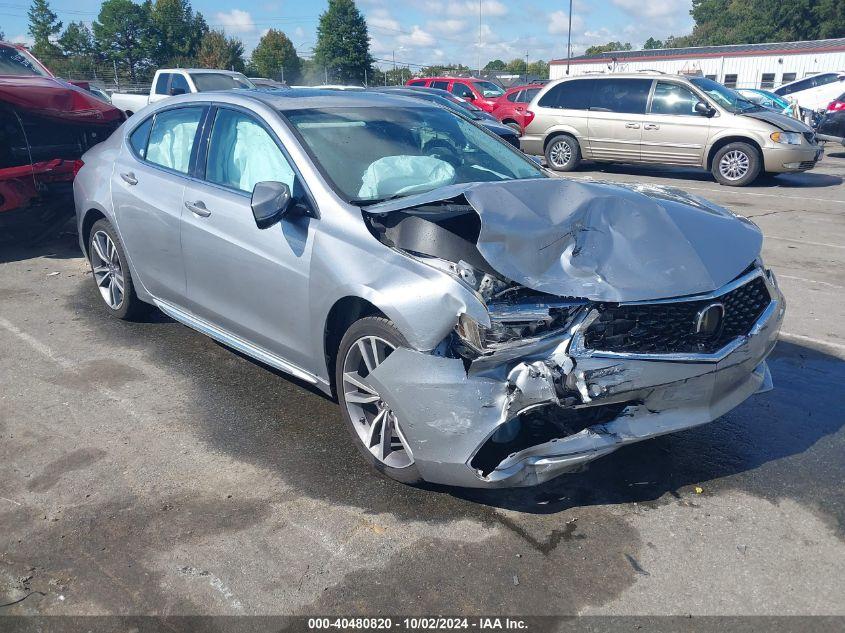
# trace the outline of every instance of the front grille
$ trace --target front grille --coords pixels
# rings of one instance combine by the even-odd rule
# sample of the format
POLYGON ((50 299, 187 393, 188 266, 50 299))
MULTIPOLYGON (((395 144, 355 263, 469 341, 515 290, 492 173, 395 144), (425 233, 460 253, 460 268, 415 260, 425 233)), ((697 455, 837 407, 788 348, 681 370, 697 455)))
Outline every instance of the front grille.
POLYGON ((632 305, 606 304, 599 307, 600 315, 585 331, 585 347, 597 351, 656 354, 671 353, 715 353, 737 337, 747 334, 772 300, 762 277, 757 277, 745 284, 717 298, 652 304, 632 305), (714 303, 721 303, 724 307, 724 315, 720 329, 708 336, 696 333, 695 329, 699 311, 714 303))
POLYGON ((807 141, 811 144, 815 144, 816 142, 816 133, 814 132, 804 132, 803 135, 807 141))

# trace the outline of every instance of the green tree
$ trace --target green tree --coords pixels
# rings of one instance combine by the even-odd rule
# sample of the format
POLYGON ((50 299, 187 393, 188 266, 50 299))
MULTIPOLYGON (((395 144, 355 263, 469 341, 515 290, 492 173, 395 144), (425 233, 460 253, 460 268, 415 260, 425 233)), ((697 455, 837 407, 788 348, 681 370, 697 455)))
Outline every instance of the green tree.
POLYGON ((317 32, 318 38, 314 53, 315 63, 326 70, 329 80, 337 82, 362 83, 366 74, 372 71, 373 60, 369 48, 369 36, 366 22, 353 0, 329 0, 328 8, 320 17, 317 32))
POLYGON ((58 40, 58 45, 65 56, 76 57, 89 57, 94 55, 96 50, 95 44, 92 32, 82 21, 77 22, 70 22, 58 40))
POLYGON ((446 65, 435 65, 423 67, 418 73, 421 77, 428 77, 454 74, 454 75, 471 73, 473 71, 469 67, 461 64, 450 64, 446 65))
POLYGON ((585 55, 597 55, 608 52, 617 51, 625 51, 633 49, 631 43, 624 43, 617 41, 611 41, 606 44, 600 45, 596 45, 588 47, 585 52, 585 55))
POLYGON ((251 58, 251 66, 259 76, 275 79, 284 79, 291 82, 298 80, 300 72, 300 61, 292 42, 281 30, 270 29, 260 40, 253 52, 251 58))
POLYGON ((644 44, 643 47, 644 50, 648 50, 659 49, 664 48, 664 43, 660 40, 653 37, 649 37, 644 44))
POLYGON ((506 67, 506 63, 500 59, 490 60, 484 67, 484 70, 496 72, 497 71, 504 71, 506 67))
POLYGON ((508 62, 505 70, 510 73, 520 75, 525 74, 527 65, 524 59, 520 58, 515 58, 508 62))
POLYGON ((526 71, 528 76, 532 78, 547 79, 549 78, 549 63, 543 60, 538 60, 528 64, 526 71))
POLYGON ((28 32, 33 37, 34 43, 32 49, 35 56, 48 58, 57 57, 59 53, 58 47, 50 41, 52 37, 59 33, 62 27, 62 22, 58 20, 58 16, 52 11, 47 0, 33 0, 27 14, 29 19, 28 32))
POLYGON ((228 38, 221 30, 209 30, 203 37, 200 43, 197 54, 197 63, 200 67, 231 70, 243 72, 245 69, 243 42, 236 38, 228 38))
POLYGON ((1 28, 0 30, 0 41, 3 41, 5 39, 5 35, 1 28))
POLYGON ((130 0, 105 0, 101 6, 97 21, 93 22, 93 33, 98 50, 103 54, 105 58, 125 66, 131 81, 136 81, 140 73, 149 67, 151 55, 150 50, 153 40, 151 33, 151 2, 140 5, 134 3, 130 0))
POLYGON ((197 54, 203 35, 209 30, 202 13, 194 13, 189 0, 156 0, 150 9, 151 21, 151 37, 157 41, 153 54, 153 61, 159 65, 170 65, 176 60, 189 60, 197 54))

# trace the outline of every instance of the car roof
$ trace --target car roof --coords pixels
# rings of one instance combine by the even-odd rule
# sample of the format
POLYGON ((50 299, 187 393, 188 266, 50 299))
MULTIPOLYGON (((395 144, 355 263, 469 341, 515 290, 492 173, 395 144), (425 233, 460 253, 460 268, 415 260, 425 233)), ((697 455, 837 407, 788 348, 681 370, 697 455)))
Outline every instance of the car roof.
MULTIPOLYGON (((417 98, 400 95, 393 95, 386 92, 362 91, 345 91, 311 88, 291 88, 267 91, 246 89, 223 91, 214 91, 178 96, 179 102, 194 101, 208 101, 218 97, 222 103, 233 97, 241 97, 261 102, 278 111, 284 112, 314 108, 335 107, 427 107, 434 108, 438 106, 417 98)), ((160 103, 172 102, 172 98, 160 103)))

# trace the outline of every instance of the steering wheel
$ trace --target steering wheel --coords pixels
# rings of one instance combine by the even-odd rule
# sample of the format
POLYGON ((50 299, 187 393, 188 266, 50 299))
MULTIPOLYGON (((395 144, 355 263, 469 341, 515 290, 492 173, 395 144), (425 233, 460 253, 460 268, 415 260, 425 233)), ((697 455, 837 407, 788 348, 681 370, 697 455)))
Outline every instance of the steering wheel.
POLYGON ((426 155, 435 158, 442 160, 457 168, 461 167, 463 161, 457 149, 450 143, 443 139, 434 139, 425 144, 424 150, 426 155))

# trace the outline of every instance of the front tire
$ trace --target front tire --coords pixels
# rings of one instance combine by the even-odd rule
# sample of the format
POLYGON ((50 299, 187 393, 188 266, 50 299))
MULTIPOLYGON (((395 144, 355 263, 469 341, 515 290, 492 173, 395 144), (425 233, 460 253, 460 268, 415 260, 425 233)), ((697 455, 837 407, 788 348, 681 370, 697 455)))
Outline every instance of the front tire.
POLYGON ((393 479, 408 484, 419 483, 421 479, 413 457, 413 453, 402 431, 401 422, 390 406, 388 395, 378 393, 377 389, 367 380, 367 376, 397 348, 408 346, 407 342, 392 322, 382 317, 366 317, 353 323, 341 341, 335 364, 335 380, 338 398, 344 420, 357 448, 373 468, 393 479))
POLYGON ((555 171, 566 172, 574 170, 580 162, 581 158, 580 146, 578 142, 574 137, 565 134, 556 136, 550 140, 545 149, 545 157, 548 166, 555 171))
POLYGON ((124 320, 133 320, 146 312, 148 306, 139 300, 136 294, 127 259, 121 240, 112 226, 106 219, 100 219, 92 225, 88 241, 88 256, 94 282, 106 308, 115 317, 124 320))
POLYGON ((742 142, 735 142, 726 145, 717 151, 713 159, 711 171, 715 179, 721 184, 728 186, 745 186, 751 184, 760 174, 762 167, 762 161, 759 151, 752 145, 742 142))

